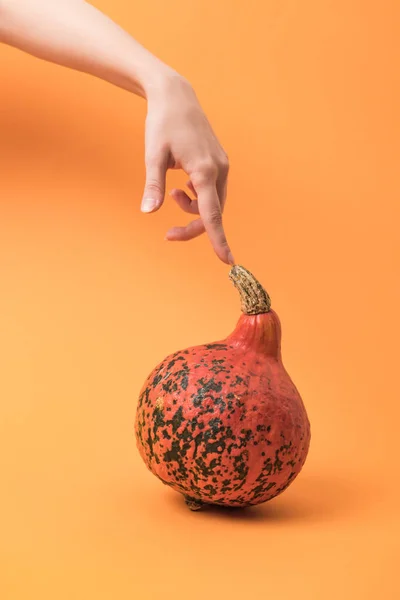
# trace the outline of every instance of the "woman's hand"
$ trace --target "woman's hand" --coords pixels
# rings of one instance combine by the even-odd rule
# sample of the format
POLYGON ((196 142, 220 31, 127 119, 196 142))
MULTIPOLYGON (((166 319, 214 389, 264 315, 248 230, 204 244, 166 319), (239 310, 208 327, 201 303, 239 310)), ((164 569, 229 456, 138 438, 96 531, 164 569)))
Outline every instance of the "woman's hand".
POLYGON ((188 240, 206 231, 217 254, 224 262, 233 263, 222 225, 222 212, 226 196, 228 161, 206 118, 190 85, 174 71, 149 52, 120 27, 88 2, 81 0, 0 0, 0 41, 11 45, 40 58, 91 74, 146 98, 148 102, 148 112, 146 128, 146 153, 147 179, 142 209, 149 213, 160 207, 164 199, 165 177, 168 168, 182 168, 189 176, 193 200, 182 190, 173 190, 172 195, 184 211, 201 216, 185 227, 177 227, 168 232, 167 238, 173 240, 188 240))
POLYGON ((185 212, 200 216, 183 227, 175 227, 168 231, 166 236, 168 240, 186 241, 198 236, 206 231, 216 253, 221 260, 229 264, 234 263, 222 225, 222 214, 226 198, 229 165, 227 156, 217 139, 189 83, 178 75, 172 73, 156 90, 148 92, 148 112, 146 122, 146 181, 142 204, 142 212, 153 212, 159 209, 164 201, 166 173, 168 169, 183 169, 189 176, 188 188, 193 195, 193 199, 183 190, 172 190, 170 194, 185 212))

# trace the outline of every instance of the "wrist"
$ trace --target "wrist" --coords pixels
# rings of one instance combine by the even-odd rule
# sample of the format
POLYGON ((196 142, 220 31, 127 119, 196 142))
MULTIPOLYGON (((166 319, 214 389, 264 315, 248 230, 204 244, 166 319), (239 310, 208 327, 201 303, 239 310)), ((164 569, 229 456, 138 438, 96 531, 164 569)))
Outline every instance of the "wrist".
POLYGON ((176 71, 167 65, 161 62, 160 62, 147 72, 145 77, 141 82, 145 97, 149 103, 158 101, 160 97, 174 96, 182 94, 192 94, 195 96, 193 89, 189 82, 181 75, 176 71))

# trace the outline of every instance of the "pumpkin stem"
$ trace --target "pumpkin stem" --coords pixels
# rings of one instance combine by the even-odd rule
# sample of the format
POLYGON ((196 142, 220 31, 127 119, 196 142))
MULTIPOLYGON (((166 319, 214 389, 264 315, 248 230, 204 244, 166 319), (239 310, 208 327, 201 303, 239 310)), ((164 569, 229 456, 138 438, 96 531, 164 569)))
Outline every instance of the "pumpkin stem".
POLYGON ((248 270, 241 266, 235 265, 230 269, 229 277, 239 292, 241 299, 241 304, 242 312, 247 315, 255 315, 269 312, 271 307, 271 301, 268 294, 257 280, 248 270))

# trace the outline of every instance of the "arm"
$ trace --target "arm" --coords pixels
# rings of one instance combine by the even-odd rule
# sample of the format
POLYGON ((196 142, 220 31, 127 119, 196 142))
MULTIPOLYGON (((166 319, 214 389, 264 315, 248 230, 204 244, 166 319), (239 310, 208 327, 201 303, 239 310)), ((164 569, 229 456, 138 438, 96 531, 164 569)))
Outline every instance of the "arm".
POLYGON ((0 41, 13 46, 40 58, 96 76, 145 98, 149 104, 146 122, 146 183, 142 203, 143 212, 153 212, 159 209, 164 201, 166 172, 168 168, 182 168, 190 178, 188 186, 194 196, 192 200, 184 190, 173 190, 171 194, 185 212, 200 216, 185 227, 176 227, 167 232, 167 240, 189 240, 206 231, 219 258, 228 264, 233 262, 222 225, 222 213, 225 201, 228 170, 227 157, 216 138, 191 86, 185 79, 150 53, 121 28, 90 4, 82 0, 0 0, 0 41))

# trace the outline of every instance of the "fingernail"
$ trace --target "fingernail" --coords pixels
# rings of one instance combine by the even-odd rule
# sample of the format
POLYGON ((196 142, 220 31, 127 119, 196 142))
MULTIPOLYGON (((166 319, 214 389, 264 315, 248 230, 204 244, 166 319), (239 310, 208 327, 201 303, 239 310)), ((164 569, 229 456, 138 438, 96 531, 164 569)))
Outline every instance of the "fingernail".
POLYGON ((147 213, 151 212, 155 209, 157 205, 157 201, 153 198, 144 198, 141 205, 141 211, 145 213, 147 213))
POLYGON ((229 264, 233 266, 235 263, 234 257, 233 256, 231 252, 229 252, 228 255, 228 260, 229 264))

